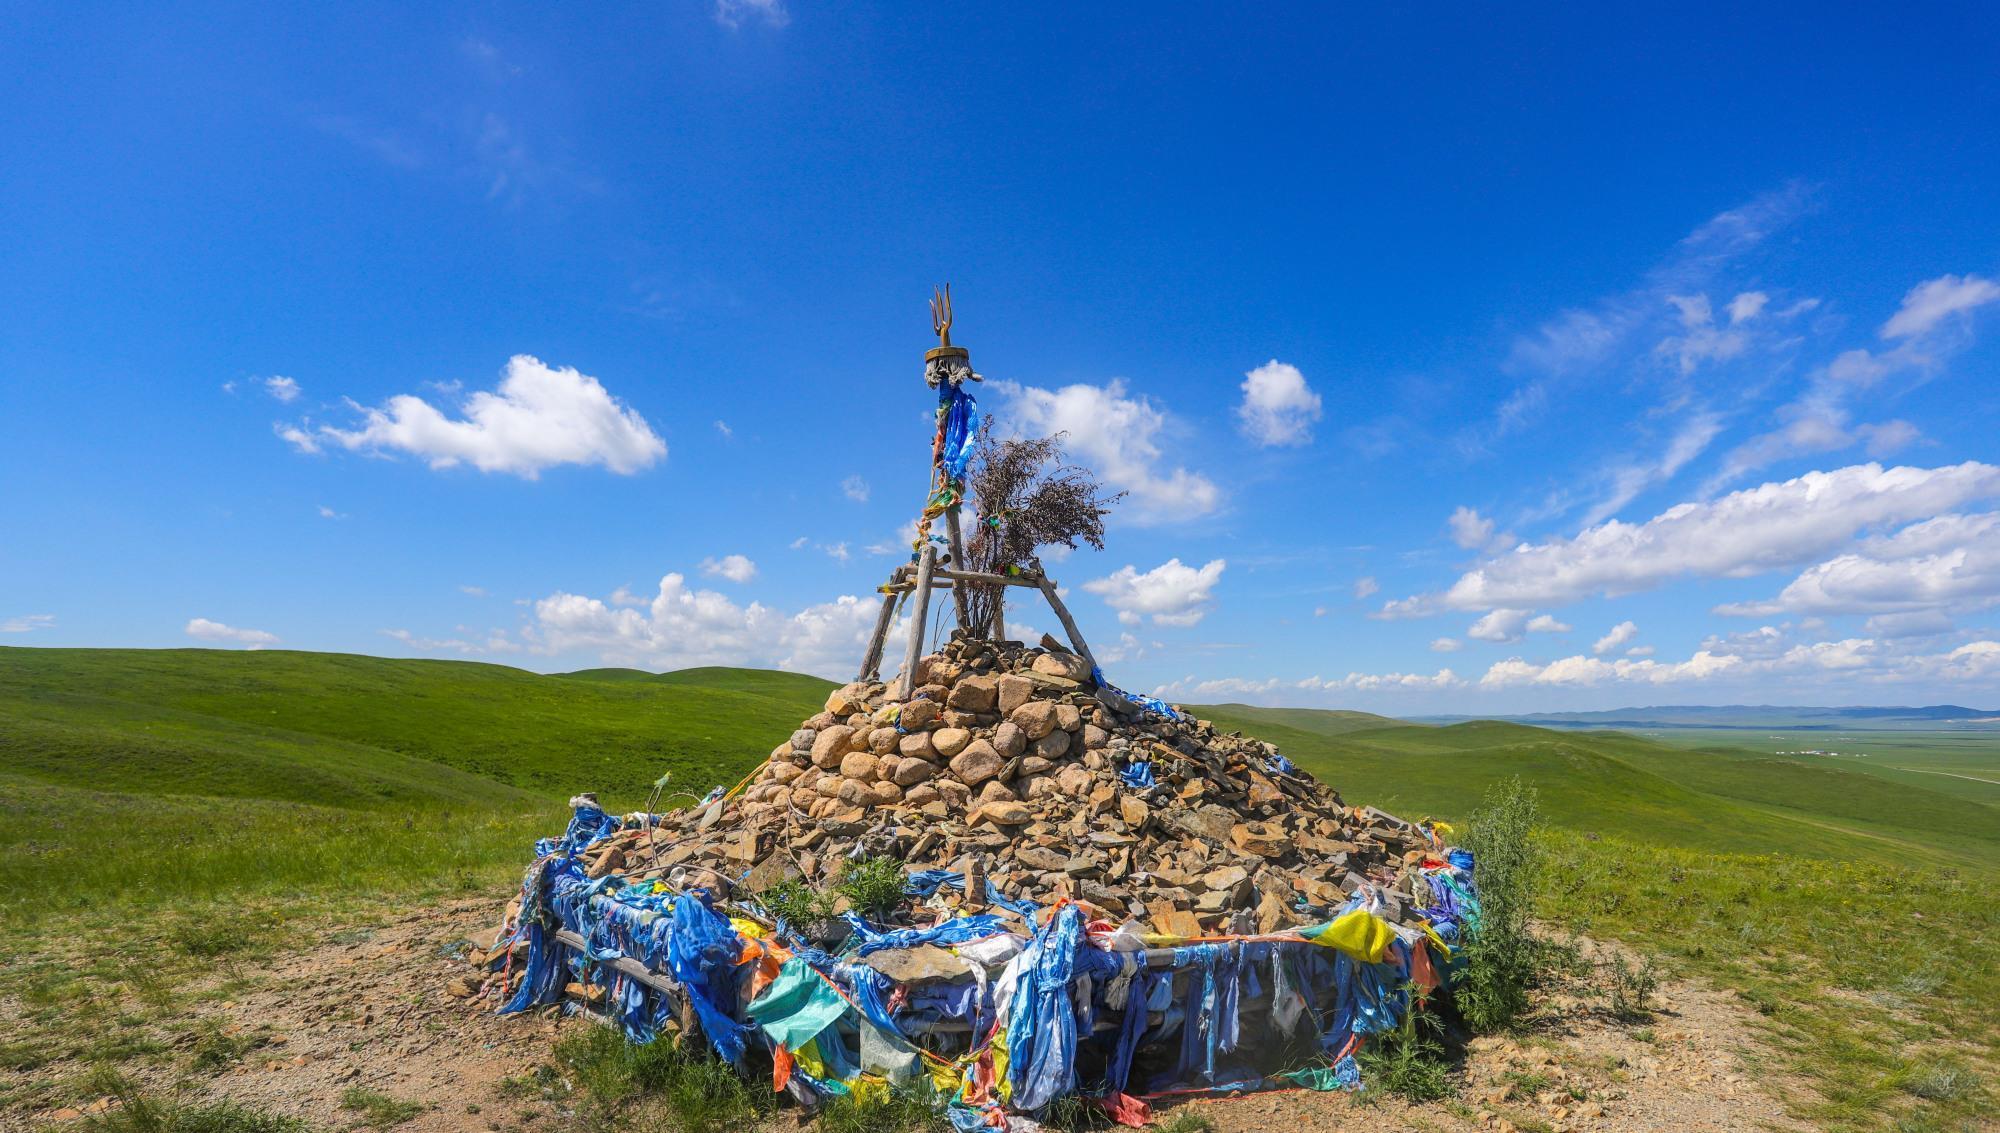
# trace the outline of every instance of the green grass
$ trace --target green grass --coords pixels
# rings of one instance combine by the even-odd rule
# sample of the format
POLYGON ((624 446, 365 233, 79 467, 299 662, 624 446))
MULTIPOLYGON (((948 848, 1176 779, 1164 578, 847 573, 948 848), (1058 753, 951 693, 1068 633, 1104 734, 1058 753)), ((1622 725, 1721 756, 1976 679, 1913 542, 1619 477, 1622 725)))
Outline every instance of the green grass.
MULTIPOLYGON (((830 683, 790 674, 708 668, 661 675, 611 669, 548 677, 494 665, 279 652, 39 650, 0 648, 0 995, 17 1005, 18 1025, 1 1042, 0 1115, 73 1101, 62 1067, 140 1061, 199 1076, 226 1068, 258 1039, 205 1034, 184 1019, 191 986, 229 995, 269 956, 400 907, 462 893, 502 894, 516 884, 532 839, 560 828, 569 794, 594 789, 613 810, 636 805, 664 770, 685 790, 735 781, 822 703, 830 683)), ((1904 732, 1887 741, 1900 768, 1778 756, 1762 737, 1705 737, 1698 743, 1480 721, 1425 728, 1369 715, 1226 706, 1197 710, 1220 725, 1271 740, 1355 804, 1462 821, 1496 783, 1518 776, 1537 790, 1544 821, 1543 911, 1552 924, 1631 943, 1667 969, 1737 989, 1768 1033, 1771 1062, 1816 1086, 1788 1100, 1796 1114, 1828 1129, 1960 1129, 1991 1119, 2000 982, 1997 800, 1977 784, 1927 772, 1990 769, 1990 750, 1904 732)), ((741 1117, 732 1083, 676 1058, 602 1053, 572 1058, 556 1077, 601 1076, 584 1090, 661 1127, 721 1127, 741 1117)), ((261 1130, 262 1114, 151 1104, 99 1123, 106 1130, 261 1130)))
POLYGON ((1278 744, 1297 763, 1332 785, 1350 802, 1365 803, 1411 817, 1468 815, 1493 785, 1517 774, 1538 788, 1549 821, 1571 829, 1719 852, 1779 852, 1818 857, 1917 861, 1945 859, 1955 864, 2000 868, 2000 810, 1953 792, 1888 780, 1846 769, 1771 758, 1731 748, 1696 751, 1617 732, 1559 732, 1504 722, 1478 721, 1439 727, 1401 725, 1349 731, 1341 713, 1328 729, 1309 727, 1309 710, 1273 710, 1230 705, 1193 708, 1202 717, 1278 744))

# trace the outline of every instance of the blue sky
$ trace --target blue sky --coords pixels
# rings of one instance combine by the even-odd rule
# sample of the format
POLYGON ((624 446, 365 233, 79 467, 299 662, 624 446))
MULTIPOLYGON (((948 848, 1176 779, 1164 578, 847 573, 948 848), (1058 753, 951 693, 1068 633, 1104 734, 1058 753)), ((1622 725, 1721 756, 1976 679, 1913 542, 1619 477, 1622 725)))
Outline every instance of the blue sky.
POLYGON ((1019 430, 1066 430, 1072 456, 1127 492, 1105 550, 1050 563, 1116 681, 1177 696, 1437 713, 1700 702, 2000 704, 2000 79, 2000 17, 1978 4, 1861 13, 1732 5, 1642 13, 1479 7, 1426 14, 1273 7, 1257 17, 1191 6, 1126 11, 723 1, 554 10, 545 5, 7 9, 0 28, 0 554, 0 644, 279 647, 489 660, 538 669, 745 663, 848 676, 925 486, 930 398, 920 379, 931 285, 950 279, 986 409, 1019 430))

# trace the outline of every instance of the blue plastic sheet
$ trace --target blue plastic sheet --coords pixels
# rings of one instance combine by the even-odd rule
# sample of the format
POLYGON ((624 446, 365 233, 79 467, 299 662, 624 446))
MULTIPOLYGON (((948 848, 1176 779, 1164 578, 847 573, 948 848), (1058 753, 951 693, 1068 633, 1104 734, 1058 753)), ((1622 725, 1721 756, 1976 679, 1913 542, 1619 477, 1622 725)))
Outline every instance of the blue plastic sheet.
POLYGON ((1126 786, 1136 790, 1147 790, 1156 785, 1152 764, 1148 761, 1133 761, 1119 772, 1121 780, 1126 786))
POLYGON ((1148 695, 1130 692, 1109 683, 1098 666, 1093 666, 1092 677, 1095 684, 1103 690, 1123 698, 1144 710, 1164 717, 1172 721, 1179 721, 1184 718, 1169 705, 1157 698, 1148 695))
POLYGON ((1268 764, 1273 770, 1286 775, 1297 775, 1297 768, 1290 760, 1281 753, 1274 752, 1269 757, 1268 764))

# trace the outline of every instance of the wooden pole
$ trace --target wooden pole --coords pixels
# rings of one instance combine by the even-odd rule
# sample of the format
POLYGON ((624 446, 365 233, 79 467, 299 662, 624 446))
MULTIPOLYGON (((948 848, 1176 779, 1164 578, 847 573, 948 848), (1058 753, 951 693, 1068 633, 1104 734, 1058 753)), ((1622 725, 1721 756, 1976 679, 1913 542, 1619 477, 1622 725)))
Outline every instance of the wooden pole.
POLYGON ((995 642, 1006 640, 1006 633, 1004 613, 1004 604, 1006 588, 1002 586, 995 588, 991 628, 991 637, 995 642))
POLYGON ((935 558, 935 544, 926 542, 920 554, 905 666, 892 691, 891 700, 906 700, 914 689, 916 668, 923 654, 935 558))
MULTIPOLYGON (((945 512, 951 557, 951 565, 954 571, 965 571, 967 566, 961 529, 959 505, 953 504, 945 512)), ((970 630, 967 597, 963 589, 954 587, 953 594, 958 624, 961 630, 970 630)))
POLYGON ((1068 610, 1060 598, 1052 581, 1043 576, 1040 580, 1040 588, 1046 599, 1064 627, 1072 645, 1078 654, 1091 664, 1093 670, 1098 667, 1096 661, 1068 610))
POLYGON ((896 594, 888 593, 883 596, 881 607, 857 681, 879 680, 880 667, 888 633, 893 623, 894 610, 897 598, 896 594))

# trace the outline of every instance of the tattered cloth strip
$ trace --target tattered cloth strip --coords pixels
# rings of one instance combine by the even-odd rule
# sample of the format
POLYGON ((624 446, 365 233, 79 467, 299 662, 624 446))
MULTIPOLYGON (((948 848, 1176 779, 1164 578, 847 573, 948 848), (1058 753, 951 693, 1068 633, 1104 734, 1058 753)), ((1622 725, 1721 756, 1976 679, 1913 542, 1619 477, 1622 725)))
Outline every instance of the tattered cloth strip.
MULTIPOLYGON (((1138 952, 1131 931, 1087 920, 1083 906, 1064 900, 1046 910, 1020 903, 1038 925, 1031 939, 1004 933, 996 916, 957 917, 926 928, 882 929, 854 917, 846 952, 837 956, 716 911, 707 892, 586 877, 582 853, 610 833, 601 810, 581 803, 564 839, 544 839, 545 852, 524 875, 519 919, 502 938, 496 964, 511 963, 514 942, 526 942, 526 961, 502 1013, 560 1002, 569 982, 604 987, 612 1021, 636 1041, 650 1040, 685 1000, 701 1033, 725 1061, 747 1072, 751 1053, 769 1051, 774 1086, 808 1102, 924 1076, 940 1090, 955 1127, 991 1128, 1081 1091, 1117 1121, 1145 1121, 1147 1098, 1269 1090, 1362 1088, 1355 1055, 1368 1038, 1400 1026, 1413 994, 1451 980, 1464 963, 1452 947, 1479 924, 1472 856, 1457 849, 1421 863, 1435 904, 1421 911, 1421 928, 1395 925, 1381 917, 1380 896, 1366 886, 1324 924, 1254 937, 1216 937, 1138 952), (919 947, 949 949, 967 969, 961 980, 899 985, 867 962, 889 951, 919 947), (620 973, 610 961, 627 957, 668 978, 666 993, 620 973), (1321 1052, 1312 1065, 1281 1068, 1268 1065, 1304 1041, 1321 1052), (588 942, 578 949, 556 938, 560 929, 588 942)), ((932 869, 908 878, 913 896, 964 883, 958 874, 932 869)))

